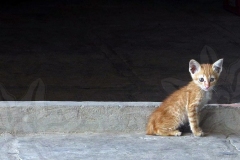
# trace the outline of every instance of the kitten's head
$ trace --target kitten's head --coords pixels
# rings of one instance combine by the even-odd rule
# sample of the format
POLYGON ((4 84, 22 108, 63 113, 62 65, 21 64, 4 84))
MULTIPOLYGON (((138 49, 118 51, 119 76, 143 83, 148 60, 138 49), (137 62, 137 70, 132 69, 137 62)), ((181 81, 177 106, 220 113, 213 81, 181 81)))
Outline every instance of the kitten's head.
POLYGON ((205 91, 209 91, 212 90, 216 83, 219 77, 222 70, 223 59, 219 59, 219 60, 212 64, 201 64, 201 65, 196 61, 192 59, 189 63, 189 71, 194 82, 196 84, 203 90, 205 91))

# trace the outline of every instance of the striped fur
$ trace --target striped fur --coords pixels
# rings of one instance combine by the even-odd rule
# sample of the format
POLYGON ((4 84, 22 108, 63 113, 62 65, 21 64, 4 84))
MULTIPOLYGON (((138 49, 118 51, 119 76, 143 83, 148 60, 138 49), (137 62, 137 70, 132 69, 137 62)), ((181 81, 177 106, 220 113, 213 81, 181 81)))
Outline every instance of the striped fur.
POLYGON ((216 83, 220 75, 222 68, 223 59, 221 59, 212 64, 204 64, 200 65, 197 61, 193 60, 189 61, 189 71, 193 80, 189 84, 174 92, 169 97, 164 100, 160 107, 159 107, 150 115, 146 130, 148 135, 174 136, 179 136, 182 134, 178 129, 183 123, 189 122, 191 130, 195 136, 203 136, 204 134, 199 125, 198 112, 199 108, 206 104, 211 98, 212 90, 216 83))

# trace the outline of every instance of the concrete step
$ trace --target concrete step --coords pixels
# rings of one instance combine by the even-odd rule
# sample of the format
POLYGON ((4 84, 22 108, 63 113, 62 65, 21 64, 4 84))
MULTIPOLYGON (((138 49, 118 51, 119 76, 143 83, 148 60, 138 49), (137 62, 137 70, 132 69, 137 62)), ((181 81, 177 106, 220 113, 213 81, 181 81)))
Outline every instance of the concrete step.
MULTIPOLYGON (((2 101, 0 104, 0 133, 10 133, 14 135, 19 134, 46 133, 82 133, 86 132, 103 133, 144 133, 148 117, 153 110, 160 105, 160 102, 81 102, 59 101, 2 101)), ((201 125, 204 132, 208 132, 215 133, 219 132, 225 134, 239 133, 240 129, 240 104, 208 104, 201 111, 201 125)))
POLYGON ((238 135, 231 135, 227 136, 222 134, 216 134, 216 133, 203 137, 195 137, 189 134, 179 137, 150 136, 143 134, 132 134, 96 133, 82 133, 78 134, 35 134, 20 136, 15 136, 8 134, 1 135, 0 140, 0 159, 3 160, 114 160, 177 160, 175 159, 184 160, 236 160, 240 158, 240 143, 238 135))

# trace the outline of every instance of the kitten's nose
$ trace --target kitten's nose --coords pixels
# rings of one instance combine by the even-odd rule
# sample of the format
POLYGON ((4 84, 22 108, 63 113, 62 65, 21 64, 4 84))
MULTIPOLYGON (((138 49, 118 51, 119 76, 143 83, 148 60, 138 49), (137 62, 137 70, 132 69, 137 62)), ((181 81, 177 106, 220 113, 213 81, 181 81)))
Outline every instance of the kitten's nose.
POLYGON ((209 82, 205 82, 205 88, 208 89, 210 87, 209 82))

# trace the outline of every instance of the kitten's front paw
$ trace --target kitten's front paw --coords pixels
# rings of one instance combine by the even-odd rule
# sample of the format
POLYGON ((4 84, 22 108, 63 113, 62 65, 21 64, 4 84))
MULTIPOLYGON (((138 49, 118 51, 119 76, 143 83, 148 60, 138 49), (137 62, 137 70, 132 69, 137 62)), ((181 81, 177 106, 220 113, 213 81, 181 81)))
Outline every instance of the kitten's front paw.
POLYGON ((194 136, 198 136, 199 137, 204 136, 204 132, 200 129, 196 130, 198 131, 193 132, 194 136))

